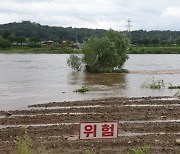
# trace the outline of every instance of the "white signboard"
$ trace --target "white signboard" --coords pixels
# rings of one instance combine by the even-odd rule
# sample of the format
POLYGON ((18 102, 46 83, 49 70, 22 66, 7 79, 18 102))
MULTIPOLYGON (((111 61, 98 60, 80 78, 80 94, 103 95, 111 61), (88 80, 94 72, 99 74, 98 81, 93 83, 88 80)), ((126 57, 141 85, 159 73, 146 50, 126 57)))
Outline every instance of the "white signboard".
POLYGON ((118 122, 83 122, 81 123, 80 124, 80 129, 79 138, 80 140, 95 139, 114 139, 118 137, 118 122))

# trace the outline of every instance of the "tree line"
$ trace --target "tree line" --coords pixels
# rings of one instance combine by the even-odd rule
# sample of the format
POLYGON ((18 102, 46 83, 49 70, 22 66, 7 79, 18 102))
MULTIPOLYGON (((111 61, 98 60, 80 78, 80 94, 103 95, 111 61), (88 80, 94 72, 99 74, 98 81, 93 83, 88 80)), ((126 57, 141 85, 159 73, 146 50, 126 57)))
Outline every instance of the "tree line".
MULTIPOLYGON (((31 43, 36 44, 36 42, 45 41, 51 40, 56 42, 60 42, 64 40, 68 40, 74 42, 78 41, 82 43, 86 40, 91 37, 101 37, 106 31, 107 30, 99 29, 78 28, 66 27, 66 28, 59 26, 53 26, 41 25, 38 23, 27 21, 23 21, 19 23, 15 22, 6 24, 1 24, 0 27, 0 47, 4 47, 5 46, 9 47, 13 42, 15 42, 21 45, 24 43, 30 42, 31 43)), ((138 46, 164 46, 175 45, 180 45, 180 32, 178 31, 152 31, 136 30, 138 31, 133 31, 129 35, 125 30, 124 32, 130 39, 132 44, 138 46)))
POLYGON ((156 30, 152 31, 136 30, 138 31, 132 31, 130 37, 132 44, 137 45, 152 46, 150 45, 157 46, 164 46, 175 45, 180 45, 180 31, 169 31, 171 30, 164 31, 160 31, 156 30))
POLYGON ((74 41, 74 43, 77 39, 79 42, 83 42, 85 39, 90 37, 91 36, 99 36, 106 31, 102 29, 92 29, 82 28, 78 28, 66 27, 68 28, 61 27, 57 27, 53 26, 53 27, 45 25, 41 25, 38 23, 27 21, 23 21, 20 23, 15 23, 17 22, 6 24, 0 25, 0 35, 2 36, 5 31, 7 31, 11 33, 14 36, 18 37, 23 36, 27 38, 38 38, 43 41, 48 40, 57 41, 55 42, 62 40, 67 40, 74 41))

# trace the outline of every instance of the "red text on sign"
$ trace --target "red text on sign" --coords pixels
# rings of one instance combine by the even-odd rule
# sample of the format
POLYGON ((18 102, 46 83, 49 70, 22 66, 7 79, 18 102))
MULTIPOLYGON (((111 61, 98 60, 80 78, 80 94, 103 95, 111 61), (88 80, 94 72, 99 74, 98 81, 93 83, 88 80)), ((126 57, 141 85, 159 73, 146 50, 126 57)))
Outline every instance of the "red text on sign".
POLYGON ((86 134, 86 137, 89 137, 91 133, 93 136, 94 137, 96 137, 96 132, 97 126, 92 124, 93 125, 88 124, 90 125, 87 125, 83 128, 85 129, 84 134, 86 134))
POLYGON ((114 124, 108 125, 109 124, 106 124, 102 125, 102 137, 107 136, 114 136, 114 124))

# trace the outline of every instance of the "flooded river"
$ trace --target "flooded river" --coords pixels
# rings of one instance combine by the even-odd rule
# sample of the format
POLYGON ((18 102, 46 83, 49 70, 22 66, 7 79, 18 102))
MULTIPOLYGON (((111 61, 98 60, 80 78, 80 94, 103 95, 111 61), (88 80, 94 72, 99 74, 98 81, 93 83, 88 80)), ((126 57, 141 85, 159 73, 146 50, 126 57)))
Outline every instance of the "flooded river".
POLYGON ((5 110, 26 109, 27 105, 41 103, 45 103, 55 101, 77 100, 92 99, 110 97, 128 97, 151 96, 172 96, 179 90, 171 90, 167 89, 156 90, 141 88, 142 83, 147 79, 153 77, 158 80, 162 79, 166 82, 175 85, 180 85, 180 55, 129 55, 129 59, 125 64, 124 68, 130 71, 128 74, 96 74, 81 72, 74 72, 67 66, 66 61, 69 55, 51 54, 0 54, 0 110, 5 110), (73 90, 81 87, 82 85, 86 85, 90 87, 91 91, 85 94, 74 93, 73 90))

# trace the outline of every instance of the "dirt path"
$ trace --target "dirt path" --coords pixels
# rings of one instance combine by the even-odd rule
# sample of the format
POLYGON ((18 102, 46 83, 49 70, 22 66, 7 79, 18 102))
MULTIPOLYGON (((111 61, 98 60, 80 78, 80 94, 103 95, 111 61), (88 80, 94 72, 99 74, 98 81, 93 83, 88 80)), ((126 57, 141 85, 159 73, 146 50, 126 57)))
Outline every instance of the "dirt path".
POLYGON ((124 153, 134 146, 141 147, 149 144, 151 153, 163 154, 180 153, 180 145, 176 144, 176 139, 180 139, 180 100, 166 97, 162 98, 158 97, 148 97, 146 98, 114 98, 95 100, 87 101, 65 102, 42 104, 29 106, 29 110, 17 111, 9 111, 8 113, 4 111, 0 111, 0 152, 1 154, 13 152, 16 147, 14 140, 17 135, 22 137, 26 129, 33 140, 33 149, 43 145, 44 149, 49 153, 87 153, 87 149, 91 149, 92 153, 124 153), (118 139, 114 140, 106 140, 86 141, 78 140, 79 123, 83 121, 93 121, 97 122, 106 121, 119 121, 119 130, 118 139))

